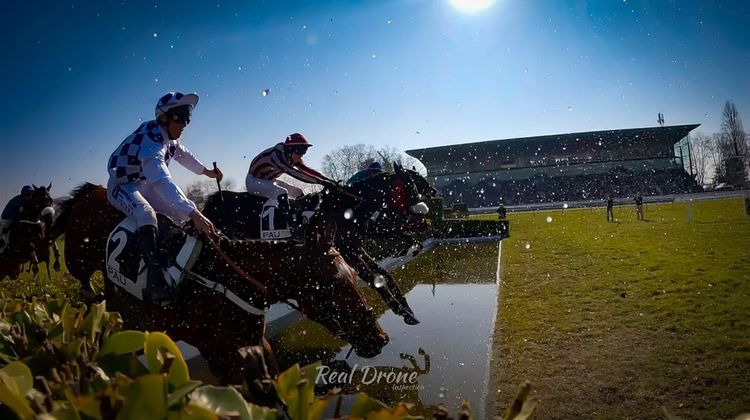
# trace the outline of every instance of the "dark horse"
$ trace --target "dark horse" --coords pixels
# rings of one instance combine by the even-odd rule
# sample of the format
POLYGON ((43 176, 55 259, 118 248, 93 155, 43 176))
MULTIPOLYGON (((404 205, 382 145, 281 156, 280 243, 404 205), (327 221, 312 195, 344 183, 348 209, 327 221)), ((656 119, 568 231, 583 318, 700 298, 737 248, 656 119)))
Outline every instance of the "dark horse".
MULTIPOLYGON (((297 218, 302 219, 301 211, 315 208, 335 218, 339 233, 335 240, 335 245, 347 262, 353 266, 364 281, 378 292, 393 312, 403 317, 407 324, 419 323, 407 302, 403 293, 388 272, 380 267, 363 247, 366 239, 398 238, 423 231, 428 227, 424 219, 427 208, 421 201, 429 194, 434 196, 435 190, 416 172, 407 170, 396 164, 394 173, 385 172, 350 186, 327 185, 322 192, 308 195, 294 203, 297 218), (420 183, 414 181, 415 175, 424 182, 420 183)), ((265 199, 246 193, 222 192, 210 195, 203 211, 226 235, 237 238, 260 238, 260 216, 265 199)))
MULTIPOLYGON (((128 328, 164 330, 175 339, 185 340, 197 347, 206 360, 212 372, 224 383, 236 381, 243 362, 238 349, 261 345, 271 350, 264 338, 264 312, 258 310, 272 303, 295 300, 304 315, 328 328, 334 334, 351 343, 357 353, 365 357, 374 357, 389 341, 374 314, 352 283, 356 275, 331 244, 336 226, 323 217, 314 217, 304 243, 219 240, 219 249, 241 269, 265 286, 265 293, 261 293, 239 270, 232 270, 217 250, 206 244, 182 286, 179 297, 167 306, 147 305, 105 279, 105 293, 108 309, 120 311, 128 328), (225 297, 230 294, 205 289, 212 281, 221 284, 245 302, 244 308, 225 297)), ((95 271, 104 269, 107 236, 124 217, 107 203, 105 188, 85 183, 73 192, 72 198, 62 204, 55 228, 65 234, 66 264, 70 272, 84 284, 90 287, 89 278, 95 271)), ((168 235, 184 233, 173 229, 168 235)))
POLYGON ((7 276, 14 280, 18 277, 24 264, 28 262, 35 275, 38 271, 39 262, 46 262, 49 277, 49 249, 52 242, 49 235, 54 211, 50 194, 52 183, 48 186, 34 187, 33 191, 24 201, 20 211, 7 228, 7 243, 4 250, 0 256, 0 281, 7 276))

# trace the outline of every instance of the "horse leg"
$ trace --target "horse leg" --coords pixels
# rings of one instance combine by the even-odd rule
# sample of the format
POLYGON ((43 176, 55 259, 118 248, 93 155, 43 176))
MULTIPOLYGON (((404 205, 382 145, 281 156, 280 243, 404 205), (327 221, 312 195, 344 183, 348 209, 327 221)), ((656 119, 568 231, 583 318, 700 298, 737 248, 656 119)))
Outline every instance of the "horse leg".
MULTIPOLYGON (((275 365, 275 361, 270 361, 266 359, 265 354, 270 351, 270 347, 265 339, 260 345, 244 347, 239 349, 240 356, 243 361, 243 378, 249 392, 248 399, 255 404, 272 407, 276 405, 279 401, 273 385, 271 379, 278 375, 270 372, 272 365, 275 365)), ((271 351, 269 356, 273 357, 271 351)))
POLYGON ((388 271, 379 266, 375 260, 364 251, 362 257, 364 261, 372 271, 383 276, 385 279, 385 286, 388 290, 408 311, 413 313, 406 299, 404 294, 388 271))
POLYGON ((60 261, 60 252, 58 247, 56 241, 52 240, 52 246, 53 252, 55 259, 53 267, 55 271, 59 272, 61 268, 60 261))
POLYGON ((279 365, 269 341, 264 337, 261 344, 264 350, 264 356, 268 371, 272 378, 275 378, 281 373, 279 365))
POLYGON ((380 267, 363 249, 359 252, 345 257, 345 261, 353 263, 361 277, 367 282, 369 286, 377 291, 388 306, 395 314, 403 317, 405 323, 409 325, 414 325, 419 323, 415 316, 413 311, 408 304, 403 293, 388 272, 380 267), (375 285, 375 279, 376 275, 381 275, 385 280, 384 284, 379 287, 375 285))

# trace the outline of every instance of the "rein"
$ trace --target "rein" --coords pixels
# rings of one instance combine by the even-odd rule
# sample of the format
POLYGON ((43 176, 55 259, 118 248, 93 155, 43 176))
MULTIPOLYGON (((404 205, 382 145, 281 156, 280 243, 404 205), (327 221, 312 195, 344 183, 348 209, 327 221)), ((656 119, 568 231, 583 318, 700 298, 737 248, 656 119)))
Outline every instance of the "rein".
POLYGON ((212 247, 233 270, 239 275, 252 284, 262 292, 266 294, 266 287, 260 282, 249 275, 243 270, 227 256, 219 246, 213 239, 209 237, 208 240, 209 243, 212 247))

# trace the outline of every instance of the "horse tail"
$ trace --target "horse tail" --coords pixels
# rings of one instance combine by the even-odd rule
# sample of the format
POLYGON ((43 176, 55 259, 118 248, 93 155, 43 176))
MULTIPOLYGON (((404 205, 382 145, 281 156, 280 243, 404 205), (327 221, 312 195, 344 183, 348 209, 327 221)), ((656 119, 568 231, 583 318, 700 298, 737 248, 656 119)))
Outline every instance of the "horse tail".
POLYGON ((104 187, 87 182, 85 182, 74 189, 71 193, 71 197, 61 202, 56 212, 56 216, 51 229, 50 236, 53 241, 64 233, 68 225, 73 208, 78 201, 83 197, 96 190, 104 188, 104 187))

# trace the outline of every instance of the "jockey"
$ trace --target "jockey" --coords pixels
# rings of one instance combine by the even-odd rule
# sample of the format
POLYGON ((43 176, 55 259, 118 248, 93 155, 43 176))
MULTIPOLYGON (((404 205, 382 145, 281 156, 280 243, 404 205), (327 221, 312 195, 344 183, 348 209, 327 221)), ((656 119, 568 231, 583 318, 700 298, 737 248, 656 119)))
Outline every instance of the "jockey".
POLYGON ((169 300, 176 295, 176 291, 167 285, 157 252, 157 212, 164 214, 180 224, 191 219, 197 232, 212 237, 216 237, 216 231, 212 223, 198 210, 196 206, 172 180, 168 165, 173 158, 183 166, 194 173, 222 181, 223 175, 221 171, 207 169, 180 141, 181 133, 190 122, 192 111, 200 98, 194 93, 184 94, 177 92, 170 92, 161 97, 156 105, 155 112, 156 119, 145 122, 122 142, 112 154, 108 164, 109 177, 107 195, 109 203, 127 215, 133 216, 137 225, 136 240, 147 268, 147 283, 143 293, 145 301, 158 302, 169 300))
POLYGON ((6 205, 4 209, 0 218, 4 221, 10 221, 14 219, 20 212, 22 208, 24 203, 33 192, 34 188, 30 185, 26 185, 22 187, 20 194, 12 198, 6 205))
POLYGON ((248 193, 267 198, 276 198, 278 203, 277 207, 283 219, 288 223, 290 217, 289 196, 295 199, 300 197, 304 194, 302 190, 281 180, 277 179, 281 174, 285 173, 303 182, 317 184, 336 183, 317 171, 305 165, 302 159, 308 148, 312 146, 301 133, 293 133, 287 137, 285 141, 263 151, 252 160, 245 182, 248 193))
POLYGON ((15 196, 7 203, 0 216, 0 252, 4 251, 7 245, 7 238, 5 238, 6 231, 10 226, 12 222, 20 213, 24 204, 29 197, 33 193, 34 189, 31 185, 26 185, 22 187, 20 194, 15 196))
POLYGON ((383 172, 383 167, 380 162, 374 161, 368 165, 365 169, 361 170, 355 174, 347 181, 347 185, 351 185, 358 182, 371 178, 383 172))

